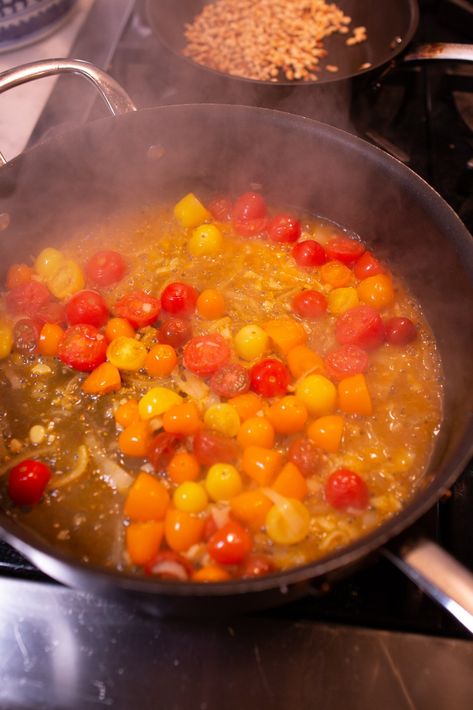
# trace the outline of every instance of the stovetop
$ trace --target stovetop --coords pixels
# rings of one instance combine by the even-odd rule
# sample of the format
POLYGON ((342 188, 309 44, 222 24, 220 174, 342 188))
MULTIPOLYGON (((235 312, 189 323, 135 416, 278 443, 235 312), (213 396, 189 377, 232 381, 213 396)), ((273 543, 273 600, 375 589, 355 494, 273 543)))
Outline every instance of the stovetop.
MULTIPOLYGON (((373 142, 402 160, 434 186, 460 215, 473 233, 473 72, 472 65, 434 62, 427 64, 398 66, 377 81, 364 83, 359 91, 353 93, 348 111, 333 122, 373 142)), ((307 599, 253 616, 254 628, 270 634, 282 628, 307 642, 316 635, 325 650, 333 643, 338 650, 332 631, 337 628, 345 642, 353 647, 372 638, 393 653, 393 642, 399 655, 391 669, 393 678, 398 674, 406 643, 413 650, 412 639, 424 640, 423 655, 429 672, 436 673, 434 655, 428 655, 426 649, 445 649, 444 642, 449 642, 448 653, 471 653, 473 645, 462 640, 470 636, 457 622, 427 597, 383 557, 336 585, 327 596, 307 599)), ((88 21, 72 52, 72 56, 94 61, 104 22, 113 27, 116 37, 113 47, 100 44, 100 62, 129 92, 138 107, 199 101, 199 86, 186 81, 182 65, 160 47, 147 24, 141 3, 137 3, 135 11, 125 23, 130 3, 125 0, 116 0, 113 10, 108 0, 96 0, 88 21), (118 18, 119 5, 123 16, 118 18)), ((473 505, 473 461, 454 486, 451 493, 417 523, 421 531, 441 544, 473 571, 473 547, 470 542, 473 505)), ((466 0, 421 1, 421 21, 414 43, 426 41, 446 41, 469 42, 473 40, 473 4, 466 0)), ((5 544, 0 544, 0 576, 11 589, 30 590, 35 599, 48 597, 43 591, 49 589, 56 609, 66 597, 71 605, 80 605, 81 593, 70 592, 51 581, 5 544)), ((101 112, 92 94, 84 94, 74 109, 69 110, 67 82, 61 79, 57 84, 32 136, 31 143, 41 140, 53 125, 78 123, 101 112)), ((408 684, 395 705, 384 701, 385 707, 467 708, 473 706, 472 687, 452 704, 439 697, 424 705, 426 694, 417 701, 408 695, 413 688, 408 684)), ((248 635, 249 651, 259 669, 259 680, 262 690, 260 708, 272 700, 274 707, 294 707, 276 703, 268 669, 259 656, 260 652, 248 635)), ((230 624, 208 644, 216 655, 226 648, 221 638, 233 638, 230 624)), ((103 611, 99 602, 84 601, 89 611, 93 606, 99 619, 103 611)), ((340 705, 324 693, 322 707, 335 708, 340 705)), ((296 657, 307 664, 308 644, 296 657)), ((194 636, 193 641, 198 655, 205 644, 194 636)), ((128 618, 123 610, 119 619, 125 628, 128 618)), ((313 107, 309 105, 302 112, 313 116, 313 107)), ((172 635, 167 626, 162 633, 169 640, 172 635)), ((167 672, 177 667, 170 657, 167 672)), ((194 666, 190 662, 185 673, 195 673, 194 666)), ((97 697, 107 704, 101 694, 101 686, 97 686, 97 697)), ((346 680, 348 665, 339 672, 346 680)), ((198 707, 212 707, 204 699, 198 707)), ((247 635, 247 622, 243 622, 242 633, 247 635)), ((280 665, 273 663, 272 678, 280 665)), ((403 661, 414 662, 408 653, 403 661)), ((108 613, 118 613, 112 604, 108 613)), ((287 102, 283 108, 295 111, 287 102)))

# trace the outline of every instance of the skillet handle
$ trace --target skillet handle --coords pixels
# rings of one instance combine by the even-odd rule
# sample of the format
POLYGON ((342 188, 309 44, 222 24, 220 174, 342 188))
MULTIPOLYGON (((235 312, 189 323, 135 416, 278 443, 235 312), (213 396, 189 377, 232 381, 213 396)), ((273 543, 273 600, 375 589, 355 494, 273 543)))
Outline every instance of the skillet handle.
POLYGON ((385 548, 381 552, 420 588, 450 613, 473 634, 473 574, 438 545, 428 539, 421 539, 400 549, 397 553, 385 548))
MULTIPOLYGON (((115 116, 137 110, 131 99, 121 86, 105 72, 86 61, 69 59, 49 59, 30 63, 0 73, 0 93, 17 86, 41 78, 66 73, 78 74, 89 80, 97 89, 111 112, 115 116)), ((0 152, 0 166, 6 162, 0 152)))
POLYGON ((415 47, 403 57, 403 62, 431 60, 445 60, 468 61, 473 61, 473 44, 445 43, 432 43, 430 44, 425 44, 415 47))

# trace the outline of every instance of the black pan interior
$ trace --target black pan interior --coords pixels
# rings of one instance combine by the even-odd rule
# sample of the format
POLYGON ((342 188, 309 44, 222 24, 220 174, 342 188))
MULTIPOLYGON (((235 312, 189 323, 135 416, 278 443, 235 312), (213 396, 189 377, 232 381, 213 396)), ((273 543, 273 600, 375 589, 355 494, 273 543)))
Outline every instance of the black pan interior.
MULTIPOLYGON (((420 300, 437 339, 446 375, 445 417, 442 434, 430 471, 414 499, 400 514, 383 525, 375 533, 317 563, 273 577, 221 585, 179 585, 95 571, 64 557, 0 513, 6 537, 47 573, 71 585, 106 591, 147 595, 158 608, 166 599, 177 612, 189 613, 187 597, 196 596, 212 605, 212 597, 270 595, 262 604, 274 604, 274 591, 311 578, 322 578, 352 564, 395 536, 426 511, 461 472, 473 453, 473 369, 470 362, 473 349, 473 240, 454 213, 423 181, 397 161, 349 134, 313 121, 273 111, 241 107, 202 105, 149 109, 115 119, 103 119, 31 150, 0 169, 0 211, 9 215, 11 224, 0 233, 0 271, 4 272, 11 262, 29 258, 46 245, 59 244, 69 235, 99 222, 121 205, 138 209, 146 202, 177 198, 191 189, 204 196, 215 193, 237 194, 256 182, 270 202, 320 214, 353 230, 403 277, 420 300), (152 146, 161 146, 164 151, 148 150, 152 146)), ((234 598, 227 608, 236 609, 234 598)))
MULTIPOLYGON (((329 64, 338 66, 340 70, 334 74, 323 69, 316 84, 327 83, 349 78, 381 66, 393 58, 403 50, 412 38, 418 24, 418 0, 338 0, 336 4, 352 19, 351 27, 366 26, 368 41, 350 47, 345 44, 347 35, 334 35, 324 42, 329 54, 327 58, 321 65, 329 64), (369 67, 361 68, 368 63, 369 67)), ((147 12, 150 23, 157 37, 169 50, 182 57, 182 50, 185 45, 184 29, 209 1, 203 0, 147 0, 147 12)), ((229 75, 209 70, 209 73, 228 77, 229 75)), ((270 84, 276 86, 289 83, 283 81, 270 84)), ((251 83, 270 83, 242 80, 251 83)), ((315 82, 303 82, 311 85, 315 82)), ((190 61, 191 65, 197 66, 190 61)))

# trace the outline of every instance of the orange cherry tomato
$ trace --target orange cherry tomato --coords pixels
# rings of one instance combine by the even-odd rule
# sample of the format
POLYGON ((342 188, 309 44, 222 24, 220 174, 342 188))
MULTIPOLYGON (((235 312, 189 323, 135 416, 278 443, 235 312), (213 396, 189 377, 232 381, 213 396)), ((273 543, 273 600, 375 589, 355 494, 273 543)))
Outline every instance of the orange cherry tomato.
POLYGON ((88 394, 105 394, 110 392, 119 390, 121 386, 121 378, 119 370, 115 366, 108 362, 100 364, 95 370, 94 369, 86 379, 82 385, 82 390, 88 394))
POLYGON ((8 271, 6 281, 6 286, 9 290, 14 288, 19 285, 26 283, 32 279, 33 272, 32 268, 23 263, 20 263, 11 265, 8 271))
POLYGON ((196 308, 198 313, 203 319, 212 320, 220 318, 224 316, 226 307, 224 298, 220 292, 214 289, 209 288, 202 291, 197 299, 196 308))
POLYGON ((246 448, 252 445, 270 448, 274 445, 275 433, 274 427, 266 417, 255 416, 249 418, 242 423, 236 439, 242 448, 246 448))
POLYGON ((123 454, 134 457, 145 457, 152 438, 152 433, 150 425, 147 421, 135 421, 130 424, 120 433, 118 441, 119 447, 123 454))
POLYGON ((174 454, 167 467, 167 472, 172 481, 177 484, 180 484, 187 481, 194 481, 198 479, 200 475, 200 465, 197 459, 193 454, 186 452, 178 452, 174 454))
POLYGON ((381 273, 366 278, 358 285, 357 290, 359 299, 366 304, 378 309, 382 309, 392 304, 395 296, 391 276, 381 273))
POLYGON ((216 565, 208 565, 194 572, 191 580, 206 583, 228 581, 231 577, 228 571, 216 565))
POLYGON ((263 399, 255 393, 249 392, 244 394, 238 395, 228 400, 228 403, 232 405, 236 410, 239 417, 242 422, 254 416, 263 409, 263 399))
POLYGON ((39 354, 47 356, 55 356, 57 353, 59 344, 64 334, 64 330, 59 325, 51 323, 45 323, 40 332, 38 343, 38 350, 39 354))
POLYGON ((158 343, 152 347, 150 351, 148 352, 144 362, 144 367, 149 375, 152 377, 167 377, 173 370, 177 363, 177 357, 175 349, 170 345, 162 343, 158 343))
POLYGON ((110 342, 121 336, 125 336, 131 338, 135 338, 135 331, 131 324, 126 318, 114 317, 108 320, 105 330, 105 337, 110 342))
POLYGON ((163 427, 166 432, 183 435, 185 436, 194 434, 202 428, 203 424, 200 418, 198 409, 193 402, 186 402, 182 404, 177 404, 171 407, 164 413, 163 420, 163 427))
POLYGON ((336 260, 334 261, 330 261, 321 266, 320 271, 320 275, 323 282, 335 288, 346 286, 352 282, 353 278, 353 273, 350 268, 341 262, 336 260))
POLYGON ((168 509, 165 518, 165 528, 164 532, 166 541, 170 548, 178 552, 185 552, 192 546, 200 542, 203 536, 205 521, 193 514, 175 509, 168 509))
POLYGON ((170 495, 163 483, 153 476, 145 472, 140 472, 134 482, 129 491, 125 502, 124 511, 125 515, 135 521, 144 522, 150 520, 162 520, 169 506, 170 500, 170 495))
POLYGON ((116 423, 125 428, 128 427, 131 423, 139 421, 140 417, 139 416, 138 401, 134 399, 131 399, 126 402, 120 405, 114 413, 116 423))
POLYGON ((308 417, 308 413, 306 407, 297 397, 289 395, 272 404, 266 411, 266 416, 272 424, 276 432, 284 434, 290 434, 295 433, 303 429, 308 417))

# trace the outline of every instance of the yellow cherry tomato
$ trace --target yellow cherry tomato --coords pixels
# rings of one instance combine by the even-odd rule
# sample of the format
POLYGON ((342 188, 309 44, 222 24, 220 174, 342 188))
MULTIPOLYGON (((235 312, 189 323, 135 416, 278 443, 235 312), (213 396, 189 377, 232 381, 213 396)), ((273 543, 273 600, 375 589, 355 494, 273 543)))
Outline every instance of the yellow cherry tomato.
POLYGON ((160 387, 155 387, 148 391, 139 401, 138 408, 141 419, 145 421, 161 415, 175 405, 182 403, 182 397, 172 390, 168 388, 160 387))
POLYGON ((119 336, 111 341, 107 348, 107 360, 120 370, 133 371, 140 369, 144 364, 147 354, 146 346, 140 341, 135 338, 124 336, 119 336))
POLYGON ((240 427, 240 419, 236 410, 232 405, 226 403, 214 404, 205 412, 204 419, 205 425, 209 428, 220 432, 230 437, 234 437, 238 434, 240 427))
POLYGON ((51 293, 57 298, 62 300, 69 298, 77 292, 84 288, 85 284, 85 279, 82 271, 78 263, 72 260, 65 260, 54 274, 45 281, 51 293))
POLYGON ((310 514, 306 506, 298 500, 290 498, 286 499, 282 498, 271 508, 267 514, 265 524, 267 533, 271 540, 277 544, 288 545, 299 543, 308 535, 310 522, 310 514))
POLYGON ((360 302, 356 288, 350 287, 334 288, 327 296, 328 306, 328 311, 333 314, 336 315, 340 314, 351 308, 356 306, 360 302))
POLYGON ((197 227, 193 230, 192 235, 188 243, 188 247, 189 251, 192 256, 214 256, 220 253, 223 243, 223 237, 221 231, 214 224, 204 224, 197 227))
POLYGON ((14 340, 13 337, 13 332, 11 327, 8 323, 4 322, 0 322, 0 359, 6 358, 10 353, 12 349, 14 340))
POLYGON ((236 496, 241 492, 243 485, 241 477, 237 469, 232 464, 219 463, 215 463, 208 471, 205 481, 206 490, 211 498, 216 501, 224 500, 228 500, 236 496))
POLYGON ((297 398, 305 405, 309 413, 314 416, 321 416, 330 414, 335 410, 337 398, 337 390, 335 386, 329 379, 322 375, 314 374, 304 378, 297 384, 295 393, 297 398))
POLYGON ((208 503, 208 499, 207 492, 201 484, 191 481, 186 481, 179 486, 175 491, 173 497, 173 503, 178 510, 184 511, 190 513, 198 513, 205 509, 208 503))
POLYGON ((174 215, 182 226, 188 228, 196 227, 210 218, 211 214, 193 193, 188 193, 174 206, 174 215))
POLYGON ((51 247, 47 247, 40 252, 35 261, 34 266, 35 271, 43 280, 47 281, 54 276, 59 269, 63 266, 66 260, 63 254, 58 250, 51 247))
POLYGON ((234 344, 237 354, 244 359, 248 361, 261 357, 267 348, 269 338, 267 333, 259 326, 255 324, 243 326, 234 337, 234 344))

